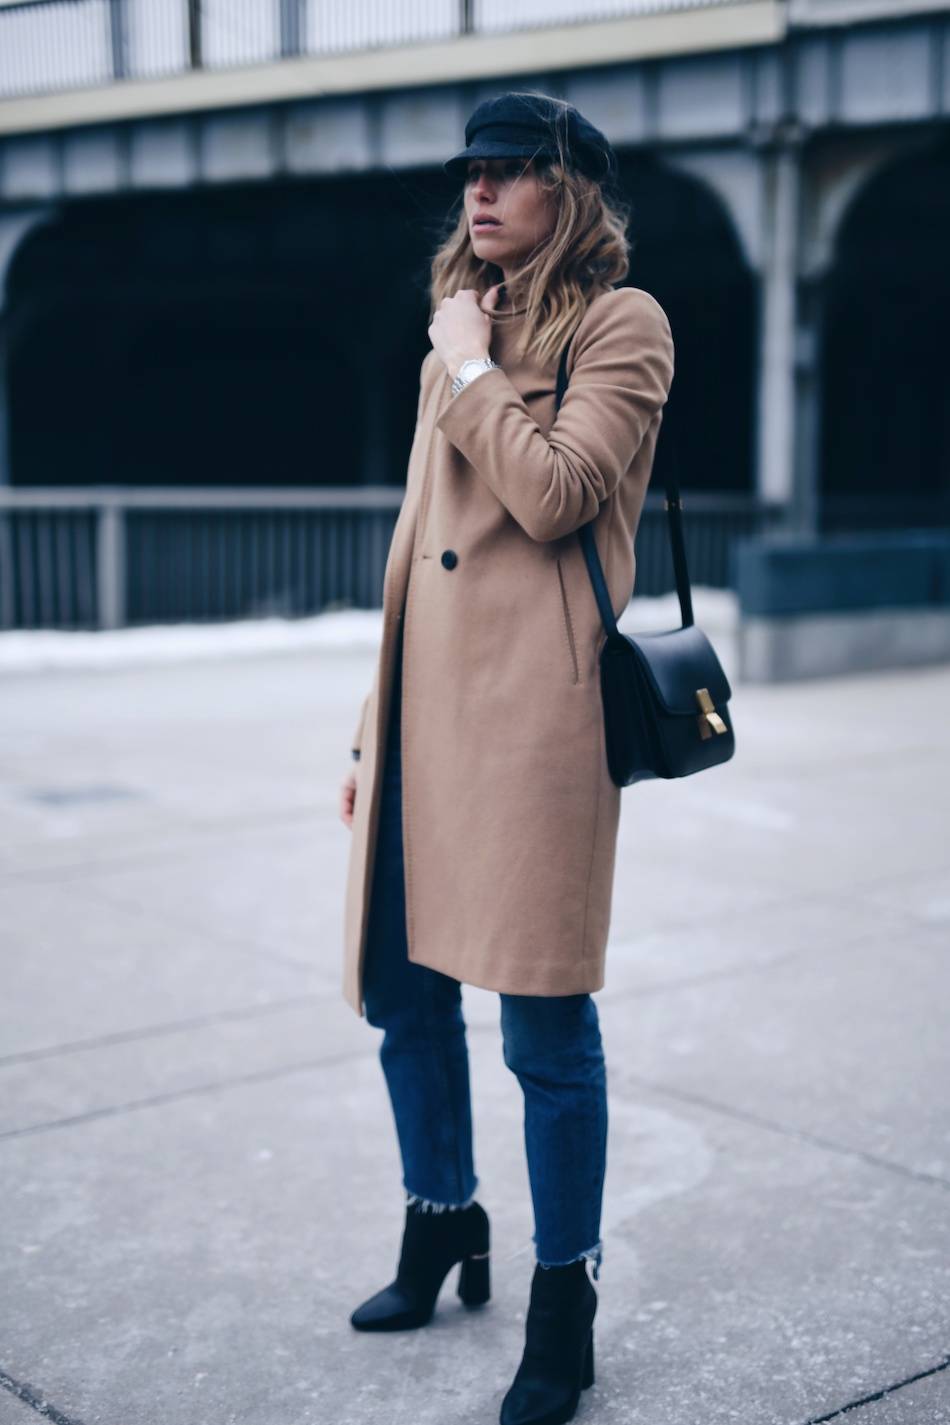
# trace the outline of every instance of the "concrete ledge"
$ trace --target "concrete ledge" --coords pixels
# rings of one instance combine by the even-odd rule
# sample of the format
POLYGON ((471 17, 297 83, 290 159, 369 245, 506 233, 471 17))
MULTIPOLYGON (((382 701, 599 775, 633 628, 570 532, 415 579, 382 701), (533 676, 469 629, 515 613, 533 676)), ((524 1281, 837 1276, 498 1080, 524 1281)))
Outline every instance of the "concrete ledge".
POLYGON ((773 616, 741 616, 738 633, 739 681, 750 683, 765 683, 950 661, 950 608, 897 608, 773 616))
POLYGON ((742 614, 766 616, 890 608, 950 607, 950 529, 908 529, 893 531, 848 533, 808 540, 749 538, 736 542, 732 582, 738 592, 742 614))
POLYGON ((739 681, 761 683, 950 661, 950 529, 908 529, 833 535, 807 540, 791 538, 749 538, 738 541, 733 550, 732 581, 738 598, 739 620, 736 655, 739 681))

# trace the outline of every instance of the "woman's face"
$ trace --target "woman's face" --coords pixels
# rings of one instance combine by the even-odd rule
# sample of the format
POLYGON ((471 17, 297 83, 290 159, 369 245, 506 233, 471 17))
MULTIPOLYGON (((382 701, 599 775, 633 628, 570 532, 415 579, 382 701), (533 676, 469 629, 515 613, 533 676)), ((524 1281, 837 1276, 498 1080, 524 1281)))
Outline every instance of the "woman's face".
POLYGON ((505 271, 506 276, 553 232, 556 215, 554 195, 541 189, 533 159, 516 158, 512 159, 469 159, 464 192, 465 212, 472 244, 477 258, 497 264, 505 271), (483 216, 495 220, 480 225, 477 220, 483 216))

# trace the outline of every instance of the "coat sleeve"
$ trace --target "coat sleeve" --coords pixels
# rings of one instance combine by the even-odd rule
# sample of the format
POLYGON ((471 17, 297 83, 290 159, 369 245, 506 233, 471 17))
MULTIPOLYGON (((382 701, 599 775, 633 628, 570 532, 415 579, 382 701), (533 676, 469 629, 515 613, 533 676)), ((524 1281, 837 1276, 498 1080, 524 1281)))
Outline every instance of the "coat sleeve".
POLYGON ((455 445, 530 537, 540 542, 561 538, 592 519, 628 470, 657 411, 666 403, 672 381, 674 348, 669 321, 659 302, 643 289, 627 287, 604 293, 591 304, 575 333, 569 384, 551 429, 545 436, 503 369, 493 368, 476 377, 448 402, 434 424, 455 445))

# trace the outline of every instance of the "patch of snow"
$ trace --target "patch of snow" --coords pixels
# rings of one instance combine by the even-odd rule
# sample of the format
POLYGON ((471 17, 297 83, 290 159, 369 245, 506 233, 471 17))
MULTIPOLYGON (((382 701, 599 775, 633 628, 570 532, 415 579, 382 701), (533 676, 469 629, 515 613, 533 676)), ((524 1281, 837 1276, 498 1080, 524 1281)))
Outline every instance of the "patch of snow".
POLYGON ((381 610, 344 610, 297 619, 274 617, 214 623, 186 623, 153 625, 102 631, 38 630, 0 632, 0 672, 22 672, 72 668, 99 669, 198 660, 224 659, 315 649, 371 650, 379 646, 382 626, 381 610))
MULTIPOLYGON (((659 596, 634 596, 618 620, 620 632, 631 633, 670 630, 680 627, 682 623, 678 597, 675 590, 659 596)), ((738 627, 739 617, 738 598, 733 590, 693 584, 691 591, 694 621, 711 637, 719 633, 734 633, 738 627)))
MULTIPOLYGON (((224 659, 311 650, 373 651, 379 646, 382 630, 382 610, 345 609, 295 619, 275 617, 215 623, 185 623, 153 625, 100 631, 43 629, 0 632, 0 673, 77 669, 91 670, 186 661, 224 659)), ((643 632, 675 628, 681 624, 678 600, 674 591, 657 597, 635 596, 618 621, 623 632, 643 632)), ((732 591, 698 586, 692 590, 695 622, 711 635, 735 629, 738 603, 732 591)))

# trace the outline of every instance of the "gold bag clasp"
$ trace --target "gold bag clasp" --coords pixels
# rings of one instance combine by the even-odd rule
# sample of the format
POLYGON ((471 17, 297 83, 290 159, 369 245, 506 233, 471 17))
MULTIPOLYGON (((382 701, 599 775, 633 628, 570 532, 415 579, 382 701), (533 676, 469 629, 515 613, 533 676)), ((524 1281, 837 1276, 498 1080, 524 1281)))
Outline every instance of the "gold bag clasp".
POLYGON ((698 720, 701 738, 706 739, 712 735, 713 731, 718 734, 727 732, 727 728, 722 718, 716 710, 707 688, 704 687, 696 690, 696 698, 701 710, 698 720))

